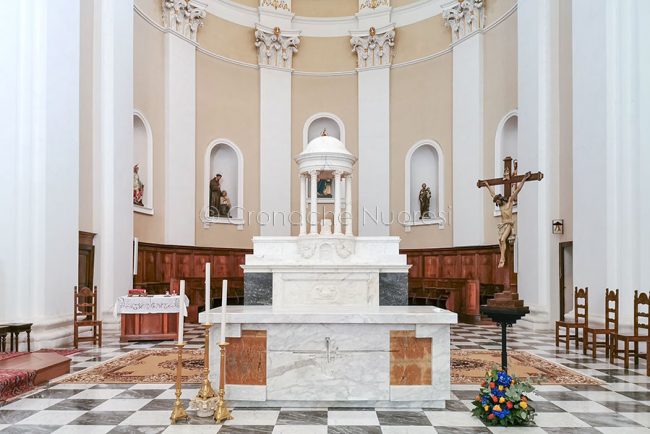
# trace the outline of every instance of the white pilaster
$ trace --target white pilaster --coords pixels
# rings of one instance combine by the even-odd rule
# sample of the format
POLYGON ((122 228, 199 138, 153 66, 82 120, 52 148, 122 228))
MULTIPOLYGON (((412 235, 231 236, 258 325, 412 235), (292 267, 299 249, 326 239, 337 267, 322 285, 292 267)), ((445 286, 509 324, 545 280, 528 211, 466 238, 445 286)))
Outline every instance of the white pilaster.
MULTIPOLYGON (((359 187, 358 231, 360 236, 389 236, 390 208, 390 188, 389 177, 376 174, 389 174, 390 144, 390 67, 395 34, 394 27, 383 21, 375 23, 384 27, 351 31, 351 45, 357 55, 358 65, 359 161, 358 165, 359 187)), ((374 18, 384 20, 389 19, 389 15, 374 18)))
POLYGON ((93 69, 94 94, 93 107, 94 116, 93 181, 93 213, 96 250, 94 280, 100 295, 100 309, 103 313, 105 321, 112 318, 112 308, 116 298, 127 293, 132 286, 132 251, 133 229, 132 180, 133 150, 133 1, 116 2, 111 0, 95 0, 94 11, 94 51, 95 55, 93 69))
POLYGON ((311 197, 310 200, 311 210, 310 221, 311 225, 310 230, 310 234, 314 235, 318 235, 318 225, 317 202, 317 179, 318 171, 313 171, 309 173, 311 185, 310 188, 311 197))
POLYGON ((300 235, 305 235, 306 233, 307 220, 306 219, 306 177, 302 172, 299 176, 300 190, 300 235))
POLYGON ((341 171, 335 171, 334 174, 335 178, 334 183, 334 234, 341 234, 341 171))
POLYGON ((563 217, 559 215, 560 192, 559 187, 559 66, 559 46, 558 42, 559 24, 559 0, 540 0, 533 2, 522 2, 518 7, 518 108, 519 112, 518 131, 518 149, 519 173, 538 170, 544 173, 544 179, 540 182, 531 182, 526 184, 519 196, 518 219, 518 288, 520 296, 531 309, 531 313, 522 322, 536 328, 548 328, 554 320, 559 319, 558 260, 559 238, 552 234, 551 225, 553 219, 563 217))
POLYGON ((196 174, 195 150, 196 146, 195 130, 196 120, 196 47, 193 41, 205 15, 204 6, 194 2, 187 4, 173 0, 163 0, 163 9, 172 17, 165 19, 165 23, 171 31, 165 34, 165 182, 165 243, 181 245, 195 245, 196 212, 195 208, 196 174))
POLYGON ((266 223, 261 225, 260 234, 266 236, 277 236, 290 235, 291 191, 292 187, 291 176, 292 157, 291 152, 291 75, 292 57, 298 51, 299 31, 283 30, 277 26, 273 28, 258 23, 255 34, 255 44, 258 50, 258 62, 260 66, 260 212, 267 217, 261 220, 266 223))
POLYGON ((3 25, 0 31, 0 75, 5 86, 0 104, 0 114, 4 122, 0 132, 0 190, 3 206, 0 220, 0 282, 0 317, 3 323, 15 321, 34 322, 33 347, 66 345, 69 340, 71 318, 72 288, 77 284, 79 191, 79 122, 80 2, 59 0, 28 0, 5 5, 0 9, 3 25))
POLYGON ((573 187, 574 284, 590 288, 590 312, 602 312, 602 299, 605 287, 620 288, 620 320, 623 327, 633 322, 633 290, 647 291, 650 283, 650 269, 647 265, 650 240, 650 228, 646 222, 650 215, 648 201, 650 189, 643 173, 650 164, 650 133, 647 120, 650 96, 650 58, 643 42, 648 36, 646 21, 650 14, 648 2, 640 0, 586 2, 582 0, 575 0, 573 4, 572 28, 573 32, 573 187))
POLYGON ((483 68, 483 36, 480 31, 484 25, 482 18, 483 2, 466 0, 462 2, 455 1, 442 6, 445 22, 451 29, 453 48, 453 123, 452 127, 453 143, 453 215, 453 246, 464 246, 481 245, 485 243, 483 197, 485 192, 478 189, 472 179, 484 178, 483 168, 484 154, 483 131, 483 85, 484 81, 483 68), (475 24, 465 24, 466 19, 475 24))

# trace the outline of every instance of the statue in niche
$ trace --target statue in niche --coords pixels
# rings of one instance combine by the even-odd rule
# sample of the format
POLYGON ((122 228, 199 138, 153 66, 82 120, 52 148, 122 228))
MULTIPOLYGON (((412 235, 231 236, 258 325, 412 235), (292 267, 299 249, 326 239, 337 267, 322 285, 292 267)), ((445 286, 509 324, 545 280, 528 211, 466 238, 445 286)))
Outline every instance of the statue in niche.
POLYGON ((216 174, 215 177, 210 180, 209 187, 210 191, 209 200, 209 214, 211 217, 219 215, 219 210, 221 194, 221 187, 220 183, 222 176, 221 174, 216 174))
POLYGON ((133 204, 140 206, 144 206, 143 201, 144 185, 140 179, 139 174, 139 166, 137 163, 133 168, 133 204))
POLYGON ((332 178, 319 178, 317 184, 317 198, 324 198, 329 199, 333 198, 332 183, 332 178))
POLYGON ((420 215, 419 219, 430 219, 430 202, 432 194, 430 188, 424 182, 421 189, 419 193, 420 215))
POLYGON ((222 217, 230 217, 231 201, 227 194, 227 191, 223 190, 222 192, 221 190, 221 195, 219 203, 219 216, 222 217))

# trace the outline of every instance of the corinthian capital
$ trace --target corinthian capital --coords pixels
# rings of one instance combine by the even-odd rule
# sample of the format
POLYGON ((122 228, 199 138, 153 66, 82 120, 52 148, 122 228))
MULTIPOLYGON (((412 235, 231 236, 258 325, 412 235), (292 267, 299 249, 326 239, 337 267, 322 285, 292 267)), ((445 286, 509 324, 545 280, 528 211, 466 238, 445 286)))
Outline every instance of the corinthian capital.
POLYGON ((351 31, 351 39, 352 51, 356 53, 358 58, 358 68, 365 68, 379 66, 387 66, 391 64, 392 58, 392 49, 394 45, 395 34, 394 25, 390 25, 377 30, 372 26, 367 32, 351 31))
POLYGON ((163 9, 163 25, 173 31, 174 31, 195 42, 197 38, 198 29, 203 26, 203 20, 206 16, 206 4, 193 0, 161 0, 163 9))
POLYGON ((269 66, 286 69, 291 69, 293 55, 297 53, 300 40, 299 36, 300 32, 295 30, 287 31, 282 31, 279 27, 271 28, 257 24, 255 34, 255 45, 258 49, 258 64, 262 66, 269 66))
POLYGON ((455 0, 446 4, 442 5, 442 15, 446 26, 450 27, 452 31, 452 43, 476 31, 484 28, 485 24, 485 15, 484 0, 463 0, 457 1, 455 0))

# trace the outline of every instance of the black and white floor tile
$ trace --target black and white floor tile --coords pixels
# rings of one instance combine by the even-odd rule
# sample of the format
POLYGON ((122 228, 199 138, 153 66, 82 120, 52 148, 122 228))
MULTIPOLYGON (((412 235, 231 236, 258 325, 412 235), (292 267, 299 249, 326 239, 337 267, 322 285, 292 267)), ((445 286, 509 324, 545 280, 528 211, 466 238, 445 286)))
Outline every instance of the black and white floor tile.
MULTIPOLYGON (((519 328, 509 330, 510 348, 527 351, 604 381, 602 385, 556 385, 538 386, 533 398, 537 414, 535 426, 522 428, 488 427, 470 415, 471 401, 478 391, 475 385, 453 385, 453 397, 442 410, 427 409, 401 410, 384 409, 294 408, 261 409, 235 408, 232 412, 234 419, 222 425, 215 425, 210 418, 191 418, 187 424, 169 425, 169 417, 174 397, 174 386, 170 384, 117 385, 113 384, 51 384, 0 407, 0 433, 77 433, 90 434, 113 433, 176 433, 206 434, 210 433, 336 434, 359 434, 500 433, 584 433, 627 434, 650 433, 650 377, 645 376, 645 364, 625 371, 622 366, 610 365, 601 351, 595 360, 572 347, 568 353, 554 345, 554 336, 550 333, 537 333, 519 328)), ((172 343, 119 343, 117 336, 108 336, 103 348, 92 348, 72 356, 72 373, 87 368, 136 349, 171 347, 172 343)), ((452 327, 452 348, 471 349, 500 349, 500 333, 495 327, 462 325, 452 327)), ((189 348, 201 348, 203 341, 202 328, 190 326, 185 334, 189 348)), ((185 406, 197 392, 196 388, 184 387, 183 396, 185 406)))

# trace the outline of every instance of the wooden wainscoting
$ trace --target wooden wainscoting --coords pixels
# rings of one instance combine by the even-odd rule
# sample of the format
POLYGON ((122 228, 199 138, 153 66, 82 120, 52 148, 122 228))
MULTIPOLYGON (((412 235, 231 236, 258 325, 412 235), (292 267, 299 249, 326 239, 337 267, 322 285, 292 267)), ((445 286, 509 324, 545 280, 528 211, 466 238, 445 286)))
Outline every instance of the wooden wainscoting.
POLYGON ((498 245, 486 246, 427 249, 402 249, 401 253, 407 255, 407 263, 411 265, 409 272, 409 302, 413 304, 425 304, 436 305, 453 311, 459 314, 459 321, 478 324, 481 320, 479 309, 495 293, 516 284, 512 282, 507 268, 497 268, 500 256, 498 245))
POLYGON ((138 247, 138 273, 134 278, 134 287, 147 289, 147 293, 164 293, 169 290, 178 288, 178 283, 181 279, 186 281, 186 290, 190 301, 189 318, 190 322, 196 322, 199 308, 205 304, 204 295, 204 286, 205 266, 206 262, 211 262, 211 286, 213 299, 221 298, 221 281, 226 278, 229 282, 229 304, 243 304, 243 271, 240 266, 244 263, 245 255, 253 252, 249 249, 239 249, 181 246, 155 244, 139 242, 138 247))

